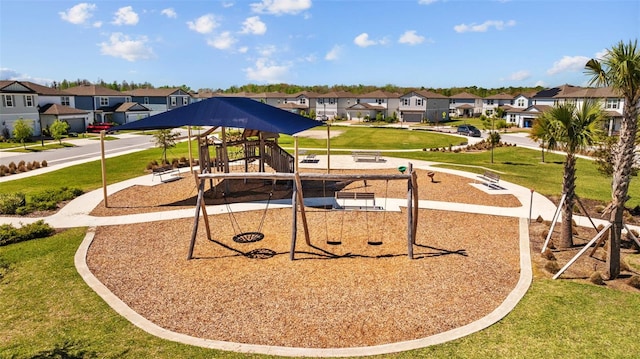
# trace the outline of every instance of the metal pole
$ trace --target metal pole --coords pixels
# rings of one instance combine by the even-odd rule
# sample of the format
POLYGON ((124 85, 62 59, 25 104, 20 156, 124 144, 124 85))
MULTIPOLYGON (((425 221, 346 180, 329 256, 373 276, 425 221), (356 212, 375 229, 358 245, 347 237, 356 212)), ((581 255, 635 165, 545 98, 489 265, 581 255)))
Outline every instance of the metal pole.
POLYGON ((534 190, 532 187, 530 190, 531 194, 530 201, 529 221, 529 224, 531 224, 532 216, 532 210, 533 200, 534 190))
POLYGON ((330 125, 327 121, 327 173, 330 173, 330 132, 330 125))
POLYGON ((108 208, 107 188, 106 171, 105 149, 104 146, 105 131, 103 129, 100 133, 101 149, 101 162, 102 182, 103 192, 104 204, 105 208, 108 208))

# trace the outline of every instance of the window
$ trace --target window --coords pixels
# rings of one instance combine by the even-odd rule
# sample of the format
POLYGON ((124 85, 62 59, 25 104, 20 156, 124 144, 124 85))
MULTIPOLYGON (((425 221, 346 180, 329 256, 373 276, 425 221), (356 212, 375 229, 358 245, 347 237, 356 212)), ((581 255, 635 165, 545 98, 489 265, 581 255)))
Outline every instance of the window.
POLYGON ((487 101, 487 105, 494 105, 494 100, 490 99, 488 100, 487 101))
POLYGON ((68 96, 62 96, 61 99, 61 105, 66 106, 70 106, 70 97, 68 96))
POLYGON ((306 99, 305 98, 301 98, 300 100, 300 104, 306 104, 306 99))
POLYGON ((171 95, 170 100, 171 106, 175 106, 177 105, 177 101, 176 97, 172 96, 171 95))
POLYGON ((13 95, 3 95, 3 107, 14 107, 14 99, 13 95))
POLYGON ((325 104, 324 103, 324 99, 318 99, 317 103, 321 105, 325 104))
POLYGON ((377 98, 376 103, 381 105, 382 103, 383 105, 384 101, 383 99, 378 99, 377 98))
POLYGON ((492 109, 488 109, 487 111, 486 109, 486 115, 490 117, 491 116, 492 116, 494 111, 492 109))
POLYGON ((516 115, 514 114, 510 114, 509 117, 509 121, 513 123, 516 122, 516 115))
POLYGON ((605 108, 608 109, 618 109, 619 107, 619 99, 607 99, 606 101, 605 108))
POLYGON ((329 100, 329 104, 333 105, 334 103, 335 105, 335 99, 334 98, 330 98, 329 100))
POLYGON ((360 104, 361 103, 361 99, 356 99, 356 104, 360 104))
POLYGON ((402 102, 403 106, 409 106, 410 104, 410 99, 406 98, 402 99, 402 102))
POLYGON ((100 106, 108 106, 109 104, 109 98, 107 97, 101 97, 99 98, 100 106))
POLYGON ((183 97, 183 105, 188 105, 188 97, 183 97))
POLYGON ((416 101, 416 106, 423 106, 423 99, 421 98, 417 98, 416 101))
POLYGON ((523 99, 518 99, 517 104, 518 107, 524 107, 525 105, 525 100, 523 99))
POLYGON ((456 102, 456 100, 454 99, 449 99, 449 103, 451 104, 455 104, 456 102))
POLYGON ((33 107, 34 105, 34 100, 33 95, 24 95, 24 106, 27 107, 33 107))
POLYGON ((125 102, 127 103, 131 103, 132 102, 132 98, 128 96, 125 98, 125 102))
POLYGON ((143 104, 148 105, 149 103, 149 97, 144 97, 143 102, 143 104))

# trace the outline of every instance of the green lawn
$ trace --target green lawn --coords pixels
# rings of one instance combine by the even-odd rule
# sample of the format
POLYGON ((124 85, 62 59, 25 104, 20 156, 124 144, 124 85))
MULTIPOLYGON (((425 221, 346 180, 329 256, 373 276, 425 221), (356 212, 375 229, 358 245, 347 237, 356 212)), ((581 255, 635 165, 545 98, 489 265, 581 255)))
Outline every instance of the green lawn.
MULTIPOLYGON (((82 280, 76 271, 73 262, 74 254, 84 236, 85 228, 76 228, 58 234, 52 237, 0 247, 0 273, 4 278, 0 279, 0 358, 30 358, 37 354, 63 348, 64 358, 95 357, 104 358, 243 358, 247 355, 211 350, 179 344, 154 337, 139 329, 109 308, 82 280)), ((387 356, 401 358, 563 358, 586 357, 633 358, 640 352, 640 342, 636 336, 640 329, 640 295, 562 280, 536 279, 524 298, 506 318, 485 330, 449 343, 387 356)), ((251 357, 262 358, 267 356, 252 355, 251 357)))

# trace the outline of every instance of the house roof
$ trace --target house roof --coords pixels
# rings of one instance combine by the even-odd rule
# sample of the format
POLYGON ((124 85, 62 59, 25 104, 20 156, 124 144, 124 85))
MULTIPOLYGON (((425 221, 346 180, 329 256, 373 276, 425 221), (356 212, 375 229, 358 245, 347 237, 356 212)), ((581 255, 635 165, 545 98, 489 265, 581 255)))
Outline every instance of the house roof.
POLYGON ((86 114, 89 112, 78 109, 58 104, 50 104, 45 105, 41 107, 39 111, 41 115, 67 115, 82 114, 86 114))
POLYGON ((396 98, 400 96, 398 94, 385 91, 381 90, 377 90, 367 93, 354 96, 357 98, 372 98, 376 99, 383 98, 396 98))
POLYGON ((157 97, 167 97, 181 90, 177 88, 140 88, 128 91, 122 93, 126 94, 133 96, 157 97))
POLYGON ((474 109, 475 107, 473 105, 469 104, 464 104, 462 105, 454 107, 457 109, 474 109))
POLYGON ((23 93, 25 92, 30 93, 34 93, 36 92, 32 89, 28 87, 23 83, 19 81, 11 80, 2 80, 4 81, 0 81, 0 91, 7 92, 15 92, 23 93))
POLYGON ((449 97, 449 98, 454 99, 479 99, 482 97, 466 92, 462 92, 454 95, 450 96, 449 97))
POLYGON ((561 86, 545 89, 540 91, 535 94, 532 98, 554 98, 560 96, 560 97, 565 96, 570 93, 581 89, 581 87, 566 84, 561 86))
POLYGON ((564 98, 611 98, 620 97, 614 90, 612 87, 599 87, 597 88, 584 88, 568 93, 569 94, 558 95, 555 97, 564 98))
POLYGON ((116 96, 123 97, 127 95, 124 93, 97 85, 81 85, 73 87, 64 90, 64 91, 77 96, 116 96))
POLYGON ((279 104, 277 107, 282 109, 291 110, 295 109, 298 110, 305 110, 309 107, 292 102, 286 102, 288 103, 279 104))
POLYGON ((514 96, 509 94, 504 93, 500 93, 498 94, 497 94, 485 97, 485 99, 487 99, 492 100, 490 99, 499 100, 510 100, 514 99, 514 96))
POLYGON ((31 82, 27 81, 21 81, 22 84, 34 91, 38 94, 40 95, 47 96, 69 96, 69 94, 58 89, 45 86, 31 82))
POLYGON ((149 111, 149 109, 142 105, 135 102, 124 102, 113 109, 114 112, 119 112, 138 111, 149 111))
POLYGON ((348 108, 348 109, 353 110, 357 110, 361 109, 368 110, 383 110, 387 109, 384 106, 371 104, 369 103, 358 103, 360 104, 355 104, 349 107, 348 108))
MULTIPOLYGON (((410 94, 414 93, 428 99, 448 99, 448 97, 431 91, 425 90, 418 90, 408 93, 410 94)), ((402 96, 404 96, 409 95, 407 94, 406 94, 402 96)))

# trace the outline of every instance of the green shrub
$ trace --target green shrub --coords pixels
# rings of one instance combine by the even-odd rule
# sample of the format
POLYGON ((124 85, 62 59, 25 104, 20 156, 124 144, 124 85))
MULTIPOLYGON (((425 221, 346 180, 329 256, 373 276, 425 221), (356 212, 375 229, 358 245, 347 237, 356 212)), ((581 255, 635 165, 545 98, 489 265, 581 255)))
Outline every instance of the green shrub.
POLYGON ((16 243, 33 239, 42 238, 52 235, 55 231, 52 227, 47 224, 42 220, 40 220, 31 224, 24 225, 20 228, 16 228, 10 224, 4 224, 0 225, 0 246, 16 243))
POLYGON ((24 193, 9 193, 5 194, 0 194, 0 214, 16 214, 17 209, 26 205, 25 197, 24 193))

